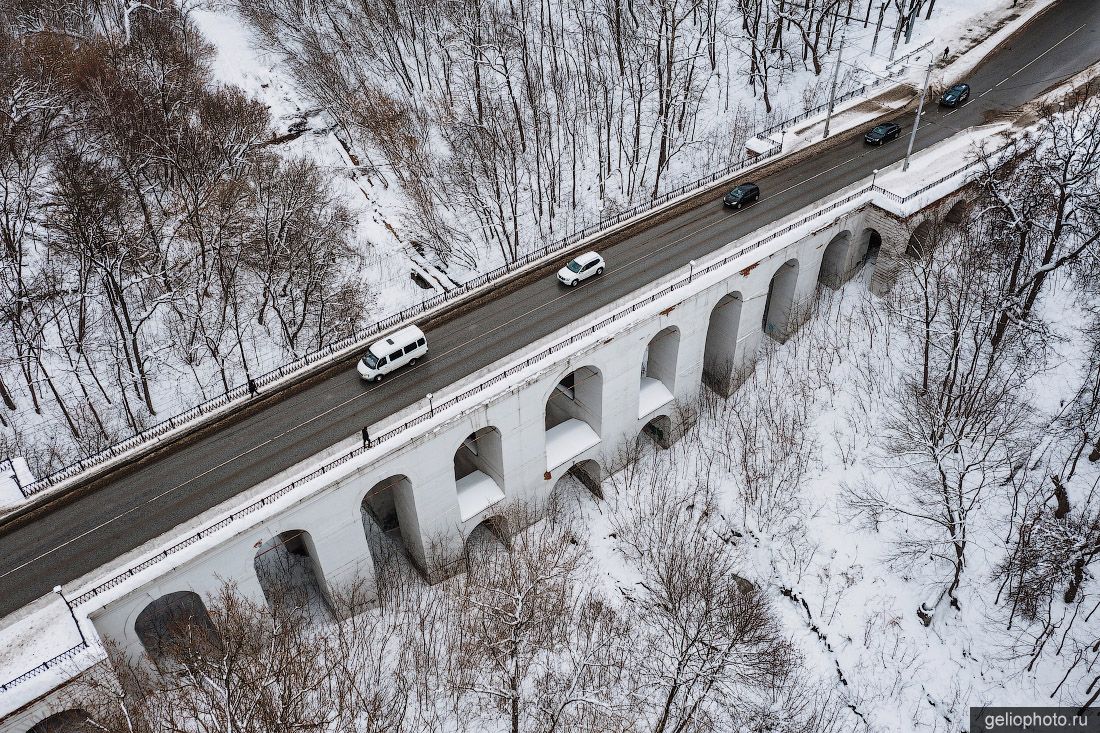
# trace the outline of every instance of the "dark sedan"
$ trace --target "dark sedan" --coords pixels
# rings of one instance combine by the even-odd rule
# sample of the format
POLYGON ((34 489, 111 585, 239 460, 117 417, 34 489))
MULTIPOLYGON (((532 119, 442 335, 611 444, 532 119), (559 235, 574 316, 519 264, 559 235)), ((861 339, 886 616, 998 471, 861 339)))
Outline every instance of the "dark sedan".
POLYGON ((739 209, 758 200, 760 196, 760 188, 754 183, 749 182, 740 184, 726 195, 723 200, 724 205, 737 209, 739 209))
POLYGON ((969 99, 971 90, 968 84, 960 83, 949 88, 941 97, 939 101, 940 105, 953 108, 957 107, 965 103, 969 99))
POLYGON ((896 123, 891 122, 877 125, 866 134, 864 139, 866 143, 874 145, 881 145, 891 140, 897 139, 901 133, 901 126, 896 123))

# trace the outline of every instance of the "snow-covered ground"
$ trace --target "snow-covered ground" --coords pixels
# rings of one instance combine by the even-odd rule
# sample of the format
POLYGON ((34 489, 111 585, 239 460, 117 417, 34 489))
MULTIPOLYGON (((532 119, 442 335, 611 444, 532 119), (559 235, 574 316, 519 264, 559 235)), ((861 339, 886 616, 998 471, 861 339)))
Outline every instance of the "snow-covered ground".
MULTIPOLYGON (((610 518, 631 486, 663 486, 671 475, 687 483, 704 483, 717 494, 722 519, 742 536, 737 542, 746 555, 744 575, 767 592, 817 680, 834 686, 851 712, 842 730, 911 731, 966 730, 970 705, 1081 705, 1082 687, 1059 686, 1073 660, 1052 653, 1029 671, 1014 645, 1021 631, 1007 629, 1007 612, 993 570, 1005 548, 992 526, 976 532, 958 610, 943 602, 926 628, 916 610, 941 592, 945 575, 939 559, 899 562, 898 543, 911 526, 855 522, 845 497, 848 489, 868 481, 889 491, 897 479, 879 459, 891 379, 906 371, 909 346, 899 329, 884 319, 882 301, 870 296, 862 276, 838 291, 827 293, 818 313, 787 344, 771 349, 729 403, 711 403, 694 431, 668 451, 646 450, 638 470, 608 477, 604 504, 583 489, 570 490, 574 527, 587 536, 614 598, 628 595, 637 579, 625 567, 610 518), (802 419, 802 448, 814 461, 802 480, 777 487, 776 504, 747 505, 744 484, 722 459, 741 449, 730 427, 739 410, 763 409, 776 394, 802 419)), ((1087 324, 1072 287, 1063 281, 1044 305, 1044 315, 1058 326, 1058 347, 1051 364, 1034 383, 1031 402, 1038 421, 1057 412, 1082 372, 1081 330, 1087 324)), ((1086 621, 1095 633, 1100 620, 1086 621)))

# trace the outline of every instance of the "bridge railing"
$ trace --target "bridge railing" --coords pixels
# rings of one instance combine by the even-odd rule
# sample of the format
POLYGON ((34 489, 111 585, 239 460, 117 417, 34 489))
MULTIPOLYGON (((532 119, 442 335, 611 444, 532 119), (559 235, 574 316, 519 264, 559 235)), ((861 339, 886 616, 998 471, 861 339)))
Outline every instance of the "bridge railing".
MULTIPOLYGON (((787 128, 821 113, 828 109, 830 103, 826 102, 793 117, 759 131, 755 133, 755 137, 763 139, 781 129, 787 128)), ((842 103, 865 94, 888 83, 893 83, 902 72, 898 71, 878 78, 873 81, 839 96, 833 101, 834 105, 842 103)))
POLYGON ((89 648, 88 642, 81 642, 26 672, 4 683, 0 683, 0 692, 6 692, 23 683, 49 670, 64 664, 72 660, 80 653, 89 648))

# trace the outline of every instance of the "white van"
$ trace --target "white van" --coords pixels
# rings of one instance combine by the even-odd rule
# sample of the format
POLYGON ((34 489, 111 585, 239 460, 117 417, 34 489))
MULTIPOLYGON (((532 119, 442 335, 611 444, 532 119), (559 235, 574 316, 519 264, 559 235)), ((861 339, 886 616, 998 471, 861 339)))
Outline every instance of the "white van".
POLYGON ((358 371, 362 379, 370 381, 380 381, 385 375, 406 364, 415 364, 417 360, 427 354, 426 336, 417 326, 410 325, 371 345, 358 365, 358 371))

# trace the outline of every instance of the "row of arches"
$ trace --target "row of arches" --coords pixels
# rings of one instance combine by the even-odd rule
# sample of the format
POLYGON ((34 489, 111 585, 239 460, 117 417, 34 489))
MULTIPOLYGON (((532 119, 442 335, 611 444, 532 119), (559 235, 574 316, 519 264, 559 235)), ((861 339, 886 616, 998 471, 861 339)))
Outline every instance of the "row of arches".
MULTIPOLYGON (((604 426, 604 374, 595 365, 581 365, 562 375, 544 399, 544 433, 547 479, 552 471, 567 465, 566 476, 577 480, 597 497, 601 496, 602 469, 597 462, 583 455, 601 442, 604 426)), ((253 569, 268 606, 283 604, 317 613, 332 613, 328 587, 313 538, 306 528, 283 531, 256 547, 253 569)), ((461 522, 484 517, 467 537, 486 538, 486 532, 505 542, 509 531, 503 519, 491 514, 491 507, 506 497, 505 442, 497 426, 485 426, 468 434, 453 450, 454 486, 461 522)), ((366 491, 360 502, 363 530, 377 571, 388 563, 404 563, 414 568, 416 523, 411 479, 398 473, 378 481, 366 491)), ((666 326, 647 340, 638 369, 638 420, 645 420, 640 434, 661 448, 670 445, 674 428, 667 411, 676 394, 682 332, 675 326, 666 326)), ((171 656, 163 639, 184 639, 200 646, 216 646, 217 640, 201 598, 190 590, 167 594, 147 605, 137 617, 134 630, 151 656, 171 656)), ((724 394, 739 357, 738 347, 745 301, 740 290, 721 296, 710 312, 704 348, 702 376, 704 384, 724 394)), ((875 257, 882 239, 874 229, 866 229, 858 239, 855 253, 850 231, 836 235, 824 250, 817 281, 835 288, 856 265, 875 257)), ((796 258, 780 265, 771 277, 761 320, 762 332, 781 341, 787 335, 795 302, 800 264, 796 258)))

